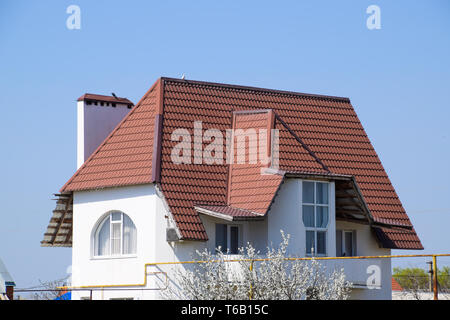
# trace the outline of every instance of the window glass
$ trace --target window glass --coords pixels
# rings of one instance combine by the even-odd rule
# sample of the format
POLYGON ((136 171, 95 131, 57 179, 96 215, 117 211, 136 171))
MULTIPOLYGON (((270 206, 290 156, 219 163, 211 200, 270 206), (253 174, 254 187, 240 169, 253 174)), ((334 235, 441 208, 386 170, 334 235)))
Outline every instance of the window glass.
POLYGON ((314 182, 311 182, 303 181, 303 188, 302 186, 303 193, 302 191, 303 197, 303 203, 314 203, 314 182))
POLYGON ((326 254, 326 232, 322 231, 318 231, 317 234, 317 254, 326 254))
POLYGON ((342 248, 342 230, 336 230, 336 256, 339 257, 343 255, 342 248))
POLYGON ((314 227, 314 206, 304 205, 303 206, 303 212, 302 217, 303 215, 303 220, 305 227, 314 227))
POLYGON ((111 215, 111 220, 114 221, 120 221, 121 219, 121 212, 113 212, 111 215))
POLYGON ((109 255, 110 253, 110 220, 108 216, 107 218, 103 224, 102 224, 97 236, 98 238, 96 242, 96 249, 95 251, 96 255, 109 255))
POLYGON ((128 254, 135 254, 136 252, 137 234, 135 226, 131 219, 127 215, 120 212, 113 212, 107 216, 101 224, 100 222, 99 229, 95 232, 94 245, 94 256, 104 256, 128 254))
POLYGON ((230 253, 233 254, 238 254, 238 249, 239 245, 238 241, 239 235, 238 237, 239 230, 237 226, 231 226, 230 229, 230 253))
POLYGON ((135 254, 137 245, 136 244, 137 241, 136 230, 135 226, 131 219, 126 215, 123 215, 123 253, 126 254, 135 254))
POLYGON ((326 245, 327 230, 329 219, 329 183, 312 181, 302 181, 302 217, 303 223, 306 229, 306 254, 314 254, 325 255, 327 250, 326 245))
POLYGON ((219 250, 219 246, 222 252, 226 252, 227 250, 227 225, 225 224, 216 224, 216 239, 215 248, 219 250))
POLYGON ((315 243, 314 239, 315 237, 314 231, 306 231, 306 252, 309 254, 311 254, 315 246, 314 242, 315 243))
POLYGON ((317 206, 316 209, 316 227, 321 228, 326 228, 328 223, 328 207, 321 206, 317 206))
POLYGON ((111 224, 112 228, 111 245, 111 254, 113 255, 117 255, 121 253, 120 246, 121 241, 120 236, 121 230, 121 224, 119 223, 113 223, 111 224))
POLYGON ((316 198, 317 204, 328 204, 328 184, 326 183, 318 183, 320 182, 316 183, 316 198))
POLYGON ((344 232, 345 238, 345 256, 352 256, 353 254, 353 233, 351 232, 344 232))

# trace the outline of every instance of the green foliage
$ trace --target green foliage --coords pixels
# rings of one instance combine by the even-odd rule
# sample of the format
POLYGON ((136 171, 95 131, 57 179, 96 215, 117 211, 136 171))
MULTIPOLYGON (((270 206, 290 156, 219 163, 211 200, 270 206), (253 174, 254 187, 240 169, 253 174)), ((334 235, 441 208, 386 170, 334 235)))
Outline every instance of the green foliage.
POLYGON ((438 268, 438 282, 440 286, 441 289, 450 289, 450 267, 446 266, 441 269, 440 271, 438 268))
MULTIPOLYGON (((393 269, 393 276, 403 289, 408 290, 429 290, 430 286, 430 275, 428 271, 421 268, 401 268, 397 267, 393 269)), ((439 286, 441 290, 446 290, 450 289, 450 267, 446 266, 441 269, 438 269, 438 280, 439 286)))
POLYGON ((429 276, 428 272, 420 268, 401 268, 397 267, 393 269, 393 276, 403 289, 408 290, 427 290, 429 287, 429 276))

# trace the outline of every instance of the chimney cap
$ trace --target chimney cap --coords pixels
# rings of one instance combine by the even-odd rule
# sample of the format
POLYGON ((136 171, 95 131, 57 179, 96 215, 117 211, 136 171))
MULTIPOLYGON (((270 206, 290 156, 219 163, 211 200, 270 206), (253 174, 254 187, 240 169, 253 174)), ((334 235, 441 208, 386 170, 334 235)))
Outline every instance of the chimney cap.
POLYGON ((134 105, 129 99, 120 97, 116 97, 103 95, 94 94, 86 93, 85 94, 78 98, 77 101, 93 101, 104 102, 115 103, 124 104, 128 106, 132 106, 134 105))

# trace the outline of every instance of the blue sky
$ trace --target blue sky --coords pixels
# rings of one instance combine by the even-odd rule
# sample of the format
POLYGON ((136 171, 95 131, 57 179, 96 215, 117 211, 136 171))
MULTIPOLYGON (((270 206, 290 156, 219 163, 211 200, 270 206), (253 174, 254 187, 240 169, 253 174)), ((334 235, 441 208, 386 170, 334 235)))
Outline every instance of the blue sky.
MULTIPOLYGON (((425 246, 425 253, 450 253, 450 170, 450 108, 448 95, 450 87, 450 1, 445 1, 248 1, 157 1, 34 1, 2 0, 0 4, 0 89, 2 156, 0 160, 0 196, 2 207, 0 214, 0 254, 20 288, 38 284, 38 280, 50 280, 64 277, 71 262, 71 250, 64 248, 40 248, 40 242, 54 207, 53 196, 76 169, 76 99, 86 92, 105 94, 115 93, 137 102, 159 76, 179 77, 184 73, 191 79, 349 97, 425 246), (69 30, 66 26, 66 7, 76 3, 81 9, 81 30, 69 30), (366 8, 373 3, 381 8, 381 30, 368 30, 366 8)), ((426 267, 423 260, 410 259, 401 263, 426 267)))

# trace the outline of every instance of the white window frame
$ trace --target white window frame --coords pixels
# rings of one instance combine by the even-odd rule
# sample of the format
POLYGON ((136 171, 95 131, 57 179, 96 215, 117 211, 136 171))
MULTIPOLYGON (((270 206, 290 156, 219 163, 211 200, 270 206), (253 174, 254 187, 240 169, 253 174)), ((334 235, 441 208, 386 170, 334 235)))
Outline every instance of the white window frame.
MULTIPOLYGON (((97 225, 93 234, 92 241, 92 254, 91 258, 96 260, 101 259, 124 258, 130 258, 137 257, 137 242, 136 245, 136 253, 128 254, 123 254, 123 227, 124 229, 123 220, 123 215, 126 214, 119 210, 110 211, 102 217, 101 222, 97 225), (110 224, 109 253, 108 255, 98 255, 97 251, 99 244, 99 233, 103 226, 108 220, 110 224), (112 254, 113 230, 113 224, 120 224, 120 254, 112 254), (112 215, 115 213, 120 213, 120 220, 112 221, 112 215)), ((136 239, 137 237, 137 229, 135 224, 133 220, 128 216, 133 223, 136 230, 136 239)))
POLYGON ((120 212, 120 218, 119 220, 112 220, 112 217, 113 213, 119 213, 118 211, 110 213, 110 255, 113 256, 123 256, 123 227, 124 229, 123 222, 123 214, 124 213, 120 212), (113 240, 118 240, 119 240, 120 246, 119 253, 117 254, 113 254, 112 252, 113 244, 113 240), (117 238, 113 238, 113 225, 114 225, 117 224, 120 226, 120 234, 118 239, 117 238))
POLYGON ((331 198, 330 185, 331 185, 329 181, 303 180, 302 181, 302 195, 301 193, 302 201, 301 207, 302 213, 302 222, 305 228, 305 256, 314 256, 323 257, 328 256, 329 249, 328 240, 329 234, 328 230, 330 225, 331 219, 331 214, 330 210, 331 206, 331 198), (314 183, 314 202, 317 198, 317 191, 316 184, 318 183, 327 184, 328 203, 324 204, 312 203, 304 202, 303 195, 303 183, 306 182, 314 183), (304 224, 303 217, 304 212, 302 207, 305 205, 314 207, 314 226, 316 225, 316 221, 317 217, 316 210, 317 207, 324 207, 328 208, 328 216, 327 223, 326 227, 308 227, 304 224), (308 248, 306 248, 306 231, 314 231, 314 253, 308 253, 308 248), (325 253, 317 253, 317 236, 318 232, 325 232, 325 253))
MULTIPOLYGON (((227 227, 227 246, 226 250, 231 248, 231 236, 230 238, 231 232, 231 227, 237 227, 238 229, 238 250, 242 245, 242 225, 240 224, 217 223, 216 223, 215 225, 215 231, 217 230, 216 225, 226 225, 227 227)), ((215 237, 214 250, 216 253, 217 251, 216 243, 217 241, 216 239, 217 235, 215 233, 215 237)), ((225 250, 224 254, 233 255, 239 254, 239 252, 235 253, 228 253, 225 250)))

